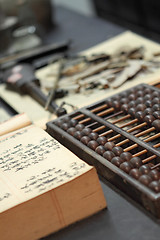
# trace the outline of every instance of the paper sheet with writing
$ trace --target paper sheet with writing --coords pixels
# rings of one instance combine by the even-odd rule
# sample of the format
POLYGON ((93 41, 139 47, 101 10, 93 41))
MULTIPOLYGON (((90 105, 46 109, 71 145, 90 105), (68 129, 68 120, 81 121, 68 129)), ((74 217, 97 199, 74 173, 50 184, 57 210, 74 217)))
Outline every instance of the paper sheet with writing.
POLYGON ((5 135, 0 138, 0 212, 6 211, 5 210, 30 199, 70 181, 93 168, 82 161, 45 132, 41 129, 34 126, 30 126, 11 134, 5 135))

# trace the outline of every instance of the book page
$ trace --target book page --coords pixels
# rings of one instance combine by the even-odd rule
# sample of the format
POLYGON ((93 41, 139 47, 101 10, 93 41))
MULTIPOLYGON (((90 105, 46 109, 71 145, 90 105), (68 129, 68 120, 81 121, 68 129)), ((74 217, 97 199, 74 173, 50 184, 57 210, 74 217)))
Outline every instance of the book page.
POLYGON ((70 181, 93 168, 85 163, 64 147, 57 141, 50 136, 43 130, 32 125, 10 134, 5 135, 0 138, 0 201, 0 212, 5 211, 5 210, 30 199, 70 181))
POLYGON ((0 124, 0 136, 1 136, 8 133, 16 130, 22 128, 31 124, 31 122, 26 113, 21 113, 23 114, 18 114, 1 123, 0 124))

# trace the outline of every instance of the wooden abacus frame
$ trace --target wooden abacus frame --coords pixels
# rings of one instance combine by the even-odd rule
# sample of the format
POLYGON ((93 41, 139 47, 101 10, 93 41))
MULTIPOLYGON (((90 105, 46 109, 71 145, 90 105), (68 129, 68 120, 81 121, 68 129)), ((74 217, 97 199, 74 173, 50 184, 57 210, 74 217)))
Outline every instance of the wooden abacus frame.
MULTIPOLYGON (((141 204, 146 209, 151 212, 157 217, 160 218, 160 193, 156 193, 129 175, 97 153, 72 136, 66 131, 65 131, 56 125, 57 120, 47 123, 47 132, 50 134, 65 146, 82 159, 88 163, 95 166, 99 174, 115 185, 128 195, 141 204)), ((113 132, 121 136, 129 141, 129 143, 134 144, 136 143, 141 149, 146 151, 148 156, 152 161, 152 156, 156 156, 156 161, 159 162, 160 156, 160 151, 159 151, 140 139, 129 133, 117 126, 103 119, 99 116, 94 114, 94 111, 91 112, 89 109, 97 108, 107 99, 97 102, 86 107, 80 109, 68 115, 72 119, 77 119, 77 116, 85 116, 87 120, 87 118, 95 121, 95 123, 99 123, 104 126, 110 131, 113 130, 113 132)), ((158 89, 152 86, 144 84, 141 84, 141 86, 160 92, 158 89)), ((113 99, 118 94, 112 96, 113 99)), ((59 120, 63 120, 63 116, 59 120)), ((131 89, 127 89, 125 92, 131 89)))

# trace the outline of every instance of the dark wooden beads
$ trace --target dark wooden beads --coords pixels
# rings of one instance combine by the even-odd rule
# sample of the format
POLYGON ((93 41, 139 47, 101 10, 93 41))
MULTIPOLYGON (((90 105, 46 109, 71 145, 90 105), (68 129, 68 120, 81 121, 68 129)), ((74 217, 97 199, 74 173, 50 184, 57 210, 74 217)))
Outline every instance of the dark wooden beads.
POLYGON ((108 142, 107 143, 106 142, 104 146, 105 148, 105 149, 110 151, 114 148, 112 147, 115 147, 115 144, 112 142, 108 142))
POLYGON ((153 191, 157 193, 160 192, 160 182, 158 181, 153 181, 149 184, 149 188, 153 190, 153 191))
POLYGON ((120 164, 120 169, 127 173, 129 173, 132 168, 132 164, 131 166, 130 162, 124 162, 120 164))
POLYGON ((138 157, 134 157, 130 159, 130 162, 134 169, 135 168, 140 168, 142 166, 142 162, 140 158, 138 157))
POLYGON ((104 146, 101 145, 99 146, 95 149, 95 152, 101 155, 103 155, 105 151, 105 150, 104 146))
POLYGON ((120 156, 124 161, 128 161, 132 158, 132 154, 128 152, 122 152, 120 155, 120 156))
POLYGON ((153 179, 151 180, 159 180, 160 178, 160 174, 158 170, 154 169, 155 170, 151 170, 148 175, 153 179))
POLYGON ((156 131, 160 131, 160 120, 158 119, 157 119, 152 122, 152 126, 155 127, 156 131))
POLYGON ((88 145, 88 144, 91 139, 87 136, 83 136, 80 141, 84 144, 87 145, 88 145))
POLYGON ((75 126, 76 130, 81 131, 83 130, 85 126, 84 125, 79 123, 80 124, 78 124, 75 126))
POLYGON ((89 136, 91 140, 95 140, 99 137, 98 133, 94 132, 91 132, 89 135, 89 136))
POLYGON ((92 140, 88 142, 88 147, 92 149, 93 150, 95 150, 98 146, 98 144, 96 140, 92 140))
POLYGON ((109 161, 111 161, 114 156, 115 158, 115 154, 111 151, 106 151, 103 153, 103 157, 109 161))
POLYGON ((101 145, 105 145, 106 141, 107 143, 107 138, 103 136, 99 137, 98 137, 96 141, 97 141, 97 143, 101 145))
POLYGON ((141 176, 140 175, 139 181, 143 184, 147 186, 149 185, 152 180, 150 176, 146 174, 145 174, 141 176))
POLYGON ((142 174, 139 170, 140 169, 135 168, 133 169, 131 169, 129 173, 130 176, 138 180, 139 178, 142 174))
POLYGON ((70 135, 74 136, 74 135, 76 131, 77 130, 73 127, 69 128, 67 131, 70 135))
POLYGON ((117 156, 120 156, 123 151, 124 150, 120 147, 117 146, 112 148, 112 152, 117 156))
POLYGON ((118 167, 120 167, 120 164, 124 161, 118 156, 116 156, 112 158, 111 163, 117 166, 118 167))
POLYGON ((86 127, 86 129, 85 127, 82 131, 82 135, 84 136, 88 136, 92 131, 91 129, 86 127))
POLYGON ((142 165, 139 169, 139 171, 143 174, 148 174, 150 171, 151 170, 149 166, 147 165, 142 165))

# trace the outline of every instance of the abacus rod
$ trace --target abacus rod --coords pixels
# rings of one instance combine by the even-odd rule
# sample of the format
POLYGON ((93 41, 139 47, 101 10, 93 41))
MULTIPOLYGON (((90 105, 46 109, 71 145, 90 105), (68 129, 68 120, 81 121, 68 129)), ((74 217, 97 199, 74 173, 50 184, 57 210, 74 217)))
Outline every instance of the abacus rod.
MULTIPOLYGON (((100 106, 91 110, 92 113, 93 111, 93 113, 97 111, 101 110, 107 107, 107 106, 108 105, 104 104, 100 106)), ((80 114, 80 115, 74 117, 73 119, 77 120, 85 116, 84 114, 80 114)))
POLYGON ((143 164, 147 163, 152 160, 156 158, 158 156, 155 155, 153 155, 143 160, 142 161, 143 164))
MULTIPOLYGON (((139 133, 135 135, 135 137, 139 137, 144 135, 155 130, 155 129, 156 128, 152 127, 139 133)), ((127 139, 124 140, 116 144, 116 146, 120 146, 130 141, 127 139)), ((108 139, 108 141, 114 141, 112 140, 117 139, 115 138, 113 139, 108 139)), ((117 137, 118 139, 118 137, 122 136, 119 134, 115 136, 114 137, 118 136, 117 137)), ((127 132, 131 132, 131 128, 130 131, 128 129, 127 132)))
POLYGON ((160 166, 160 163, 156 164, 155 166, 151 167, 152 170, 160 166))
MULTIPOLYGON (((124 149, 125 152, 129 151, 139 146, 137 145, 139 144, 134 144, 124 149)), ((146 142, 151 141, 149 140, 153 140, 160 136, 160 133, 157 134, 144 140, 146 142)), ((160 143, 157 144, 152 146, 155 148, 159 147, 160 145, 160 143)), ((129 140, 128 138, 127 140, 129 140)))
MULTIPOLYGON (((114 111, 114 108, 110 108, 108 109, 103 111, 97 114, 96 115, 100 117, 101 117, 106 114, 110 113, 114 111)), ((82 124, 91 120, 90 116, 89 118, 84 119, 79 122, 81 124, 82 124)))

